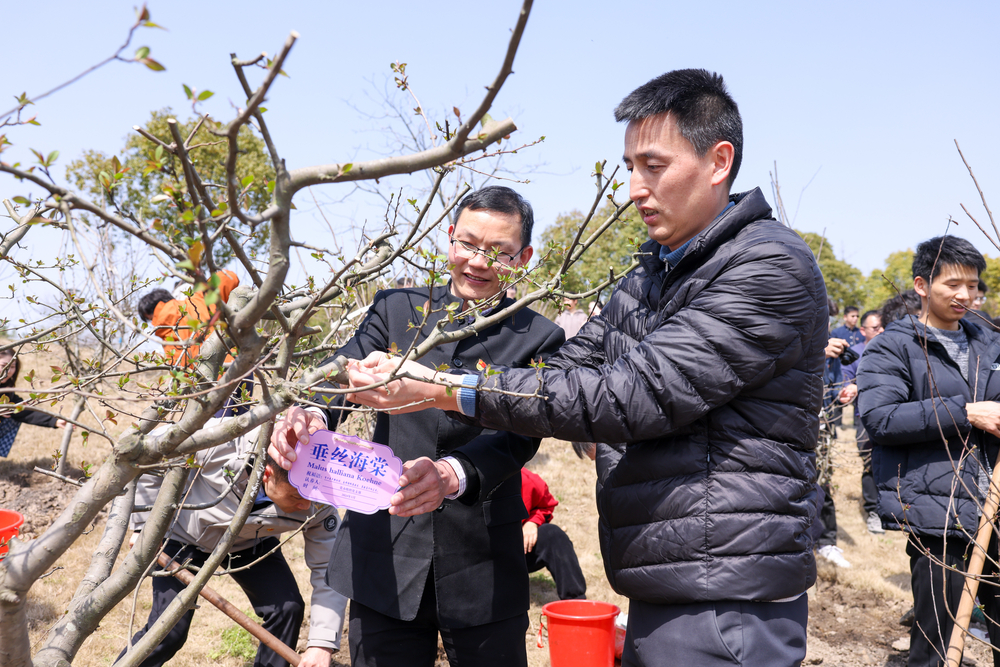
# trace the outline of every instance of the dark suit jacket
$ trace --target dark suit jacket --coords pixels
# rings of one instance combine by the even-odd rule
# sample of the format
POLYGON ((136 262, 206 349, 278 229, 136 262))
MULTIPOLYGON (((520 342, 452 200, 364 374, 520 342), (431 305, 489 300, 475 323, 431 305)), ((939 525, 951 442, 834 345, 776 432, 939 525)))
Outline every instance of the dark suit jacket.
MULTIPOLYGON (((467 491, 459 501, 447 501, 438 511, 404 519, 382 511, 370 516, 348 511, 333 551, 327 579, 335 590, 383 614, 403 620, 415 619, 432 564, 439 618, 443 627, 460 628, 485 624, 523 614, 530 604, 521 528, 526 512, 521 499, 519 468, 535 454, 540 440, 461 424, 438 409, 377 418, 373 440, 390 446, 403 461, 425 456, 436 459, 453 454, 471 476, 467 491)), ((524 309, 500 324, 456 343, 441 345, 420 360, 431 368, 443 365, 459 370, 475 370, 477 362, 526 368, 531 360, 549 356, 564 342, 563 330, 532 310, 524 309)), ((354 337, 337 353, 360 360, 373 351, 387 351, 394 342, 399 350, 406 350, 417 334, 422 341, 444 315, 437 311, 422 331, 415 330, 429 301, 427 288, 385 290, 379 293, 354 337)), ((434 288, 432 310, 442 310, 446 304, 457 302, 445 285, 434 288)), ((332 409, 327 417, 332 429, 344 411, 332 409)), ((446 330, 459 329, 461 323, 448 323, 446 330)), ((511 304, 506 297, 500 307, 511 304)))

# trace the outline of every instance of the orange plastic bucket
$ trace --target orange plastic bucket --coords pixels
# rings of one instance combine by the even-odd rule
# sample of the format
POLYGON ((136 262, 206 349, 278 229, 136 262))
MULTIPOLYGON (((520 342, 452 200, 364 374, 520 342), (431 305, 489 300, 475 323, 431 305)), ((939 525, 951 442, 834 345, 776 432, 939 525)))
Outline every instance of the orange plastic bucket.
POLYGON ((9 540, 17 535, 20 527, 24 521, 24 517, 20 513, 10 510, 4 510, 0 509, 0 556, 8 552, 8 544, 9 540))
POLYGON ((548 618, 548 625, 540 617, 538 647, 543 648, 543 630, 548 632, 551 667, 612 667, 615 654, 615 617, 621 612, 617 606, 609 603, 587 600, 562 600, 545 604, 541 614, 548 618))

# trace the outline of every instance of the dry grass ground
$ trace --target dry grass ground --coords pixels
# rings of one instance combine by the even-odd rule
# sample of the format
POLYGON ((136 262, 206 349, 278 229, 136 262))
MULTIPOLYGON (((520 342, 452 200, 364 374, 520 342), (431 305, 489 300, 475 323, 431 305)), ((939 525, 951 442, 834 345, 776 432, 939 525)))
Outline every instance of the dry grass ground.
MULTIPOLYGON (((896 621, 911 606, 908 563, 904 553, 904 539, 899 533, 868 534, 860 507, 860 461, 856 454, 852 428, 843 428, 837 444, 834 499, 837 503, 840 545, 853 568, 841 570, 821 561, 819 582, 810 592, 809 646, 806 664, 855 666, 866 665, 905 665, 905 654, 890 647, 909 632, 896 621)), ((628 611, 628 601, 612 591, 605 576, 597 538, 597 518, 594 498, 596 474, 592 462, 576 459, 568 443, 546 439, 528 467, 543 476, 560 503, 554 519, 574 541, 587 582, 589 598, 611 602, 628 611)), ((48 465, 61 434, 55 430, 24 426, 8 460, 0 459, 0 505, 9 506, 30 501, 35 507, 25 526, 26 537, 32 537, 49 521, 47 516, 72 496, 72 488, 31 471, 34 465, 48 465)), ((29 594, 32 643, 43 640, 48 627, 63 614, 105 524, 102 514, 91 532, 58 562, 59 569, 37 583, 29 594)), ((83 667, 104 667, 111 664, 128 639, 130 624, 133 630, 144 623, 152 597, 146 582, 108 615, 97 632, 85 643, 74 664, 83 667)), ((227 617, 206 603, 198 610, 187 644, 171 664, 180 667, 214 664, 235 667, 245 664, 241 658, 217 654, 224 649, 223 631, 233 626, 227 617)), ((530 628, 525 637, 530 667, 549 665, 548 649, 536 648, 541 606, 556 599, 554 584, 544 571, 531 576, 530 628)), ((294 538, 283 550, 304 592, 310 590, 301 537, 294 538)), ((108 451, 108 444, 93 436, 85 450, 77 434, 71 449, 71 463, 100 461, 108 451)), ((250 606, 239 587, 225 576, 216 578, 210 585, 239 607, 248 611, 250 606)), ((978 644, 966 652, 970 663, 989 664, 984 650, 978 644)), ((335 664, 348 664, 346 647, 335 659, 335 664)), ((304 648, 305 632, 298 648, 304 648)))

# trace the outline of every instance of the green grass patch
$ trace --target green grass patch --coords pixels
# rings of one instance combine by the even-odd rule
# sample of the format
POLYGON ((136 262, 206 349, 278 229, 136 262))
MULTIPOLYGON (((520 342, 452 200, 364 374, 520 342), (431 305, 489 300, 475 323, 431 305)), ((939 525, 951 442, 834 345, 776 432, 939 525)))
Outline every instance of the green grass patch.
POLYGON ((547 570, 542 570, 529 574, 529 581, 549 587, 554 590, 556 587, 554 580, 548 575, 547 570))
MULTIPOLYGON (((225 656, 231 656, 241 660, 246 663, 252 663, 255 658, 259 642, 251 634, 241 627, 235 625, 228 628, 221 633, 221 644, 207 656, 213 661, 225 656)), ((251 610, 244 610, 244 613, 258 624, 262 622, 262 618, 258 616, 251 610)))

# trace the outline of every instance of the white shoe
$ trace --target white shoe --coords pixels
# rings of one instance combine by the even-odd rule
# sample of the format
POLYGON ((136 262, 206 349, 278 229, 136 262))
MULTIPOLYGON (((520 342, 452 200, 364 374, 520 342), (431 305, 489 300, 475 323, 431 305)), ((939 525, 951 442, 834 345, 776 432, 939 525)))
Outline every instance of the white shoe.
POLYGON ((834 545, 824 545, 818 549, 819 555, 839 567, 846 568, 850 568, 851 564, 844 558, 842 549, 834 545))
POLYGON ((868 531, 873 534, 884 534, 885 532, 882 526, 881 520, 876 512, 869 512, 866 522, 868 531))

